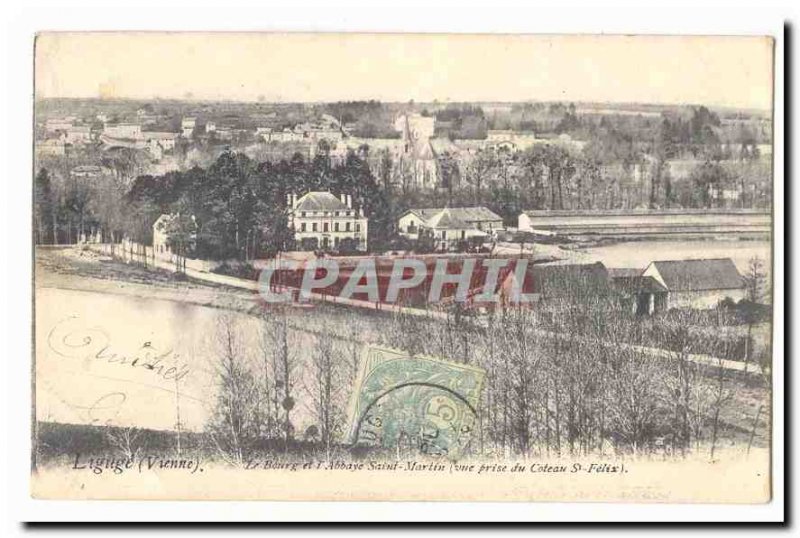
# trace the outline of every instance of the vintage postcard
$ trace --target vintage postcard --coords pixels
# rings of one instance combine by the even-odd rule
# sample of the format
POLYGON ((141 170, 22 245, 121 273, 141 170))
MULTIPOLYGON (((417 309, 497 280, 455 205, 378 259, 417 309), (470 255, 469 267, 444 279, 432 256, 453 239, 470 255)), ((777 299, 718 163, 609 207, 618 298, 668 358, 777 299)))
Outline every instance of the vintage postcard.
POLYGON ((773 172, 773 39, 768 37, 533 35, 47 32, 36 35, 33 197, 34 311, 31 496, 38 499, 381 501, 609 501, 655 503, 767 503, 772 498, 773 372, 781 357, 773 354, 774 249, 773 172))

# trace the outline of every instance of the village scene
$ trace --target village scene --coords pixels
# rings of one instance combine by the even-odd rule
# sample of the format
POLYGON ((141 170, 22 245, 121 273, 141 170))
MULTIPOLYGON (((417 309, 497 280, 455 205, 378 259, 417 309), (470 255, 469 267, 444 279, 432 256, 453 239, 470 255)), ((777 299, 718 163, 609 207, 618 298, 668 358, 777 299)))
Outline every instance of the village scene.
MULTIPOLYGON (((202 454, 230 465, 245 465, 256 453, 278 459, 309 453, 330 462, 408 457, 487 459, 602 454, 716 458, 728 450, 748 451, 770 446, 772 279, 772 126, 770 112, 709 106, 562 102, 383 102, 374 100, 315 103, 204 101, 187 94, 184 99, 49 98, 36 100, 33 191, 38 370, 49 372, 37 391, 38 450, 43 462, 110 450, 128 457, 153 449, 202 454), (446 286, 440 301, 430 302, 424 293, 338 300, 338 282, 303 304, 265 305, 258 293, 259 274, 279 261, 335 261, 343 274, 366 258, 374 262, 381 283, 396 260, 418 259, 428 266, 494 259, 527 260, 528 289, 536 299, 524 308, 504 301, 505 272, 498 281, 499 302, 490 306, 474 301, 475 288, 460 302, 446 286), (90 395, 69 380, 77 373, 49 355, 93 360, 105 380, 102 391, 90 395), (425 373, 389 370, 398 380, 387 397, 370 388, 370 369, 392 364, 395 354, 425 373), (76 328, 58 325, 67 314, 54 303, 83 312, 76 328), (453 375, 447 394, 421 384, 453 375), (122 341, 111 337, 110 319, 129 329, 122 341), (163 327, 173 340, 160 341, 151 328, 163 327), (140 384, 118 377, 122 367, 140 384), (453 423, 461 433, 447 437, 453 423)), ((275 288, 294 289, 292 274, 276 274, 275 288)))

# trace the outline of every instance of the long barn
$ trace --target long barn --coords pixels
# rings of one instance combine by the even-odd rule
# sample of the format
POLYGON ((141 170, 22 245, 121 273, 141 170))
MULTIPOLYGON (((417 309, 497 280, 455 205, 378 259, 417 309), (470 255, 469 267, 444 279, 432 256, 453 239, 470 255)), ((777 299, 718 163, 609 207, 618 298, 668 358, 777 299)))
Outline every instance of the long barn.
POLYGON ((681 209, 677 210, 604 210, 596 211, 574 210, 532 210, 522 212, 518 218, 518 230, 548 235, 620 237, 693 237, 729 235, 755 237, 770 234, 771 218, 769 210, 757 209, 681 209))

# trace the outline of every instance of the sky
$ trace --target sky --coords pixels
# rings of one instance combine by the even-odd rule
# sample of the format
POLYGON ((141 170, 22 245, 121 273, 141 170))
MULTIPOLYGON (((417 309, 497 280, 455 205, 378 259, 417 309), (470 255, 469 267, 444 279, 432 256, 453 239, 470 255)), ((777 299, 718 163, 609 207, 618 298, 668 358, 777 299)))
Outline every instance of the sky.
POLYGON ((687 104, 770 110, 772 105, 772 39, 761 37, 588 36, 421 34, 147 33, 40 33, 35 42, 35 85, 37 98, 57 97, 160 98, 280 102, 308 102, 375 99, 386 101, 552 101, 687 104))

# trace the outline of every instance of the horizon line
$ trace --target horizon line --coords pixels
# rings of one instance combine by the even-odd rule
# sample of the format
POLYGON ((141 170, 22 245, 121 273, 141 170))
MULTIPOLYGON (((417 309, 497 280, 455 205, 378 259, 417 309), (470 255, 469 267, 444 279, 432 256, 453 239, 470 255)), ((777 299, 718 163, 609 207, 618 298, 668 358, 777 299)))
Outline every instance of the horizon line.
POLYGON ((557 104, 592 105, 622 105, 656 107, 703 107, 736 111, 744 111, 768 113, 772 113, 774 106, 769 108, 751 107, 745 107, 728 104, 724 104, 696 102, 617 101, 570 100, 540 100, 536 99, 516 100, 468 100, 448 99, 417 100, 413 99, 407 100, 381 99, 376 97, 332 100, 269 100, 216 97, 191 97, 193 98, 154 96, 147 97, 125 96, 106 97, 96 96, 44 96, 34 95, 34 101, 57 100, 91 100, 111 103, 117 101, 173 101, 185 103, 220 103, 278 105, 320 105, 329 104, 375 102, 383 104, 402 105, 415 105, 478 104, 557 104))

